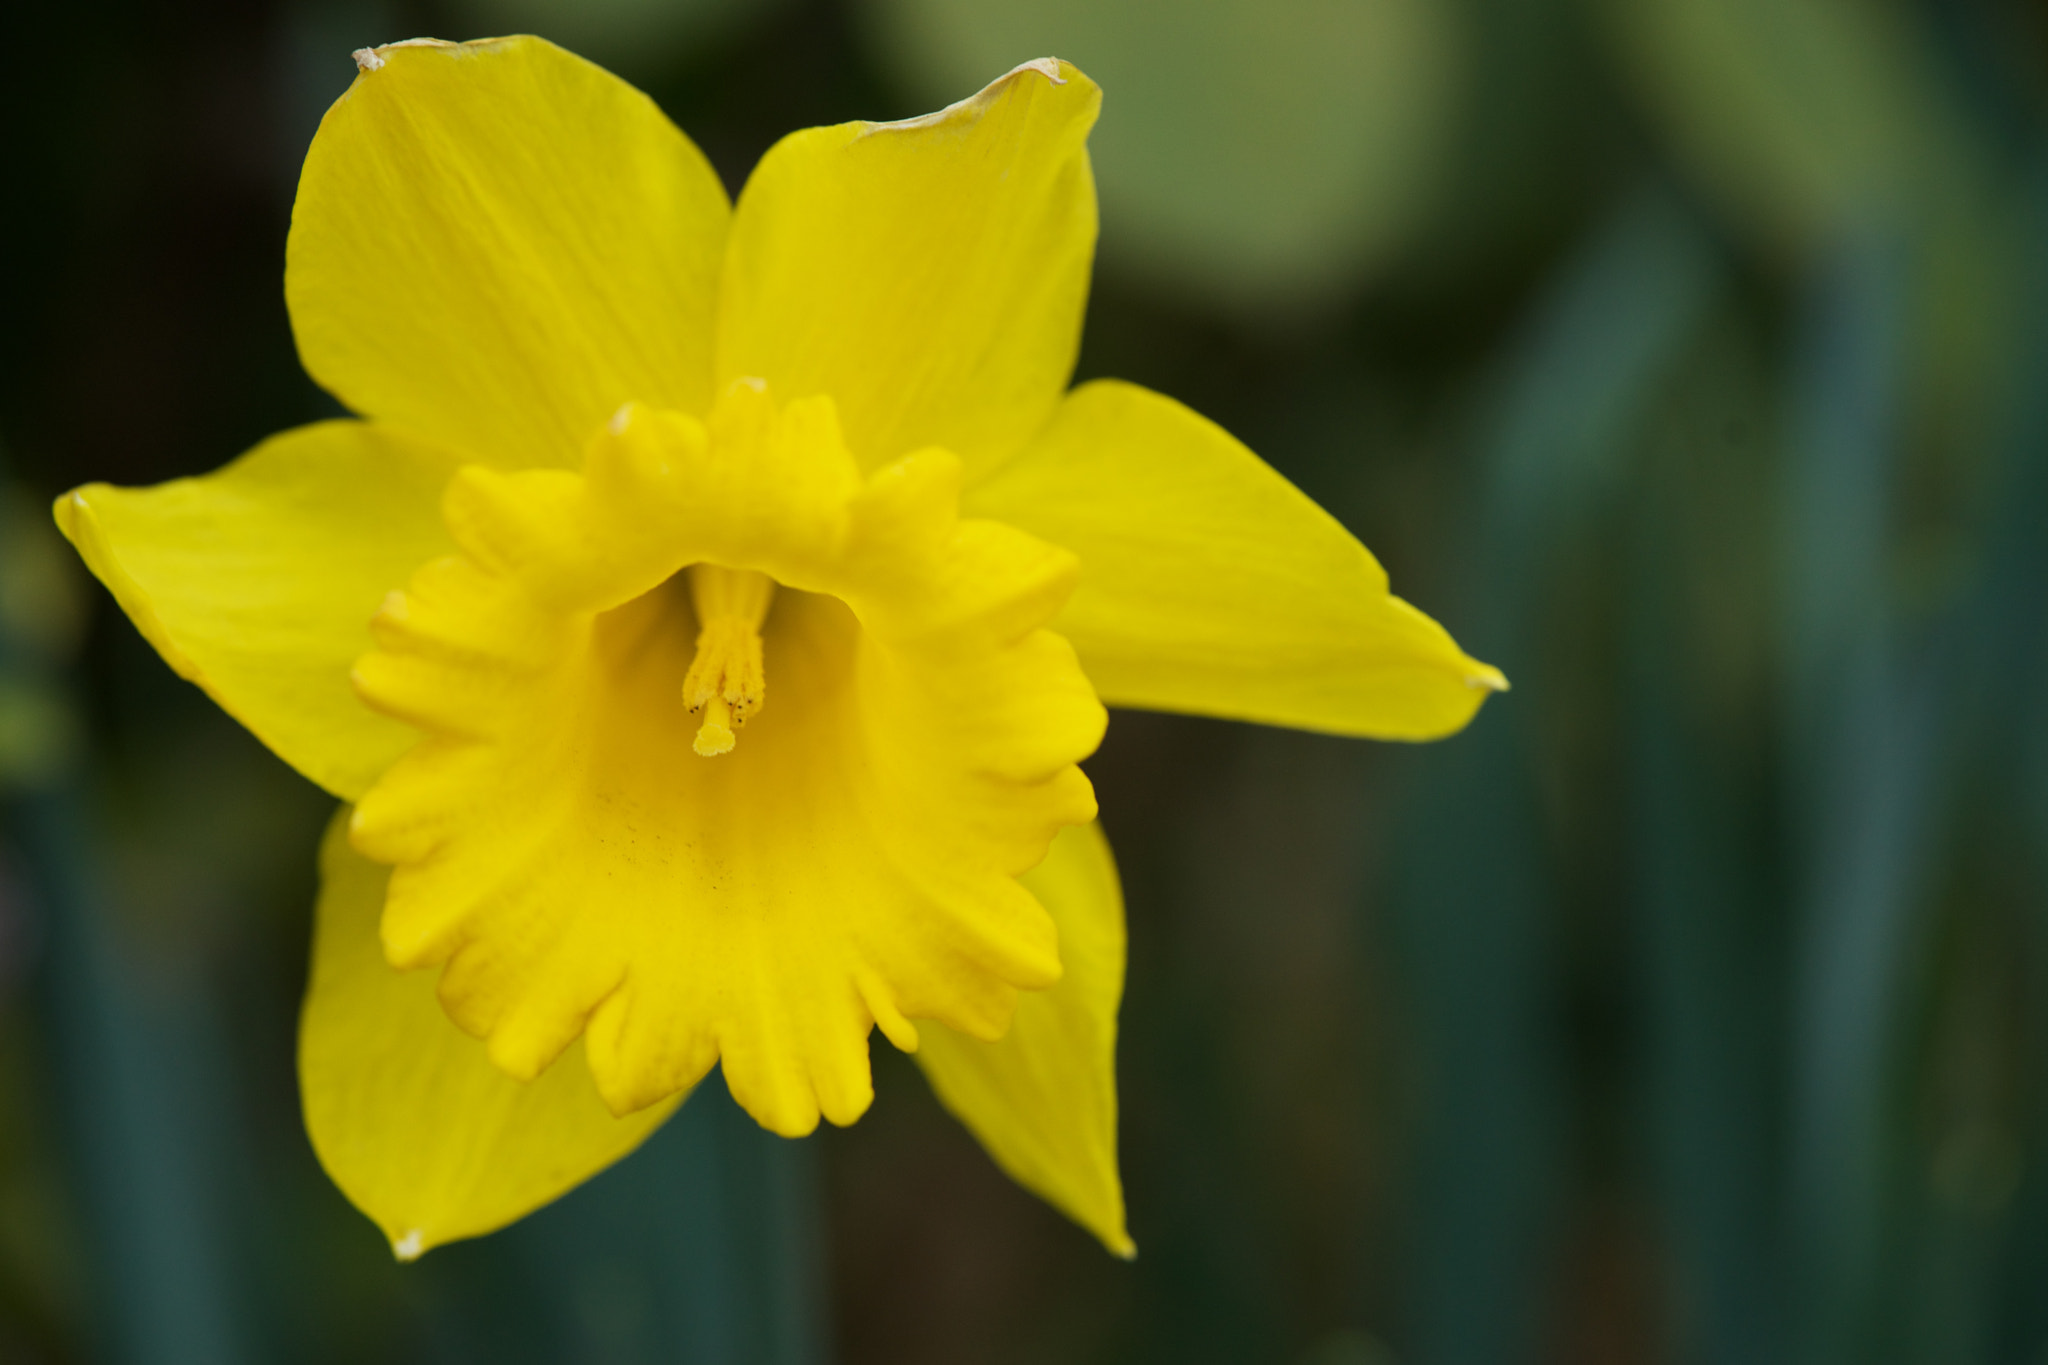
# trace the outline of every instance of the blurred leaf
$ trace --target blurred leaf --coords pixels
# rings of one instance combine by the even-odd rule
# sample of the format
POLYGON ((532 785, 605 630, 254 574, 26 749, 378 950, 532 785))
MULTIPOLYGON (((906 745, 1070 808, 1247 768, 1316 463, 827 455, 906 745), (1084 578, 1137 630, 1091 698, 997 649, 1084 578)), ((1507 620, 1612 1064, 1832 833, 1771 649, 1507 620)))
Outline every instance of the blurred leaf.
POLYGON ((1629 514, 1625 653, 1631 940, 1640 981, 1642 1115, 1667 1248, 1669 1293, 1687 1308, 1673 1323, 1674 1359, 1716 1363, 1783 1361, 1786 1264, 1773 1198, 1779 1152, 1771 1115, 1784 1079, 1775 1028, 1782 1017, 1780 912, 1766 873, 1770 861, 1747 814, 1759 746, 1750 738, 1768 697, 1761 624, 1776 585, 1758 558, 1743 551, 1762 537, 1776 445, 1754 439, 1770 422, 1769 397, 1750 328, 1719 318, 1682 364, 1653 413, 1629 514))
POLYGON ((66 784, 13 801, 0 813, 19 845, 27 881, 47 936, 37 989, 40 1024, 50 1042, 58 1102, 57 1127, 82 1211, 88 1252, 95 1358, 126 1365, 230 1365, 262 1355, 251 1347, 260 1333, 248 1314, 251 1286, 231 1246, 234 1118, 223 1076, 221 1034, 209 1004, 193 979, 135 959, 111 919, 98 880, 102 849, 92 838, 75 786, 66 784))
POLYGON ((0 674, 0 785, 39 786, 63 767, 77 748, 78 728, 75 714, 65 698, 53 686, 0 674))
POLYGON ((1778 248, 1796 250, 1838 231, 1850 217, 1875 213, 1892 219, 1922 210, 1934 185, 1964 179, 1970 152, 1925 62, 1929 43, 1902 11, 1883 0, 1602 0, 1597 9, 1644 99, 1694 169, 1750 229, 1778 248))
POLYGON ((465 28, 464 37, 517 33, 535 33, 630 78, 654 70, 783 7, 782 0, 455 0, 454 11, 465 28))
POLYGON ((1430 196, 1427 218, 1384 286, 1385 293, 1434 314, 1498 296, 1503 289, 1523 288, 1551 253, 1580 227, 1589 197, 1609 192, 1613 157, 1601 154, 1600 135, 1613 126, 1612 101, 1578 19, 1579 0, 1461 0, 1464 16, 1456 129, 1442 155, 1442 187, 1430 196))
POLYGON ((1319 1339, 1301 1359, 1300 1365, 1396 1365, 1396 1357, 1386 1344, 1370 1334, 1352 1329, 1343 1329, 1319 1339))
POLYGON ((1074 62, 1105 88, 1105 111, 1091 143, 1103 206, 1105 257, 1162 287, 1195 293, 1245 316, 1267 316, 1335 306, 1405 240, 1435 189, 1461 87, 1463 48, 1456 7, 1438 0, 1027 0, 996 6, 969 0, 869 0, 880 55, 923 100, 940 103, 963 97, 1021 61, 1052 54, 1074 62))
POLYGON ((813 1167, 817 1144, 785 1141, 765 1131, 733 1103, 715 1070, 674 1117, 628 1158, 497 1236, 449 1246, 417 1266, 470 1351, 436 1353, 427 1359, 489 1360, 494 1365, 571 1361, 602 1365, 724 1365, 821 1365, 828 1357, 813 1167))
POLYGON ((1536 1360, 1540 1314, 1534 1289, 1546 1245, 1554 1239, 1564 1167, 1567 1084, 1554 1031, 1566 975, 1557 925, 1577 888, 1560 875, 1569 857, 1545 808, 1543 747, 1558 744, 1557 716, 1589 674, 1583 657, 1560 665, 1554 626, 1573 609, 1562 570, 1565 549, 1591 540, 1637 452, 1634 438, 1722 288, 1720 264, 1696 224, 1653 187, 1625 197, 1560 268, 1515 339, 1498 378, 1497 411, 1483 437, 1484 498, 1462 543, 1478 547, 1483 578, 1461 626, 1499 657, 1518 688, 1463 735, 1429 753, 1405 805, 1394 889, 1425 1100, 1418 1113, 1411 1195, 1417 1220, 1410 1258, 1418 1357, 1448 1365, 1536 1360))
POLYGON ((75 557, 57 534, 43 500, 20 496, 16 489, 0 498, 0 631, 4 631, 12 648, 54 663, 67 658, 78 639, 84 618, 83 585, 75 557))
POLYGON ((0 488, 0 788, 34 786, 52 779, 70 759, 78 744, 78 723, 73 707, 54 681, 53 669, 67 660, 76 645, 84 615, 75 560, 67 553, 39 499, 21 497, 15 489, 0 488))

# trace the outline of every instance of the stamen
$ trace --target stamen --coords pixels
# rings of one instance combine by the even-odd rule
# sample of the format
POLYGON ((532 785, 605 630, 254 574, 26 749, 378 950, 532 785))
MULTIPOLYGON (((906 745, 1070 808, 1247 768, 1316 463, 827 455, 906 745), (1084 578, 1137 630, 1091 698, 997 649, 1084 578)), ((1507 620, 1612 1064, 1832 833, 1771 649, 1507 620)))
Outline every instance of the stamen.
POLYGON ((758 572, 698 563, 687 570, 699 627, 695 657, 683 683, 683 700, 691 713, 704 712, 704 719, 692 746, 699 755, 710 758, 733 750, 737 731, 765 702, 765 674, 760 629, 772 602, 775 588, 773 580, 758 572))

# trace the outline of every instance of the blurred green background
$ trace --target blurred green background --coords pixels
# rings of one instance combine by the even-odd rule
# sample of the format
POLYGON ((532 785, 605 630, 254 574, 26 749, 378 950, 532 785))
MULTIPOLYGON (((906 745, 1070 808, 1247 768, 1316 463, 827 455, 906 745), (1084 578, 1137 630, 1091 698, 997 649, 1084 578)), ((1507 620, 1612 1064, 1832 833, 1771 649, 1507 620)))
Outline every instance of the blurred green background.
POLYGON ((0 265, 0 1359, 9 1362, 1277 1362, 1281 1364, 2048 1362, 2048 10, 2021 0, 408 0, 23 0, 9 8, 0 265), (858 1126, 793 1145, 759 1134, 711 1083, 639 1155, 509 1232, 401 1266, 318 1171, 298 1119, 292 1044, 324 799, 168 671, 52 535, 47 500, 81 480, 145 483, 213 468, 272 431, 334 411, 296 366, 280 286, 296 167, 361 44, 521 30, 552 36, 648 88, 736 187, 777 135, 807 124, 922 113, 1048 51, 1081 64, 1107 91, 1095 146, 1105 226, 1081 370, 1151 384, 1223 422, 1361 534, 1410 597, 1516 682, 1462 737, 1416 750, 1121 712, 1091 767, 1127 881, 1132 945, 1120 1069, 1135 1264, 1122 1264, 999 1175, 905 1061, 877 1040, 878 1103, 858 1126))

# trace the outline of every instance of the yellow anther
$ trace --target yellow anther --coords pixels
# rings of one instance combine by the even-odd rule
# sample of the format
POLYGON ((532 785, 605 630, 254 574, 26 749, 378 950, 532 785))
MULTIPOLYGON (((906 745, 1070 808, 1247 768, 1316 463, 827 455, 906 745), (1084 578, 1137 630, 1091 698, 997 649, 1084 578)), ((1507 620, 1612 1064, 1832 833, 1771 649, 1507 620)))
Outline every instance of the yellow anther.
POLYGON ((762 573, 701 564, 688 568, 689 584, 699 626, 695 657, 683 683, 683 700, 691 713, 705 713, 692 747, 700 756, 713 757, 733 750, 737 731, 765 702, 765 674, 760 630, 773 599, 775 582, 762 573))

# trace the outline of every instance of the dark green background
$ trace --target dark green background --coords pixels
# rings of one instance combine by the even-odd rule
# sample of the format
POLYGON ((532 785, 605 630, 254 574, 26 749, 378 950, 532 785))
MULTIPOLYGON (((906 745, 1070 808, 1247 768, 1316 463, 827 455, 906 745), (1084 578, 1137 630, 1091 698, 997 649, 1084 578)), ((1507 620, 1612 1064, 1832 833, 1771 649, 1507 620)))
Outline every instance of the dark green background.
POLYGON ((1281 1364, 2048 1362, 2048 15, 2021 0, 1333 0, 990 4, 611 0, 557 33, 533 1, 20 4, 5 25, 0 266, 0 788, 0 1360, 47 1362, 1277 1362, 1281 1364), (651 90, 736 187, 774 137, 805 124, 918 113, 1054 46, 1104 80, 1104 243, 1081 370, 1149 383, 1222 421, 1360 533, 1410 597, 1515 681, 1460 738, 1412 749, 1120 712, 1091 767, 1126 878, 1132 941, 1120 1068, 1135 1264, 1123 1264, 1002 1178, 879 1038, 876 1107, 858 1126, 790 1145, 757 1132, 711 1084, 640 1155, 508 1232, 401 1267, 320 1173, 301 1130, 291 1058, 322 798, 167 670, 48 532, 48 498, 88 478, 139 484, 213 468, 270 432, 334 410, 297 369, 281 295, 282 250, 298 158, 359 44, 530 27, 587 48, 651 90), (1357 6, 1377 28, 1355 86, 1303 76, 1357 6), (1348 156, 1376 158, 1351 200, 1326 195, 1348 156))

